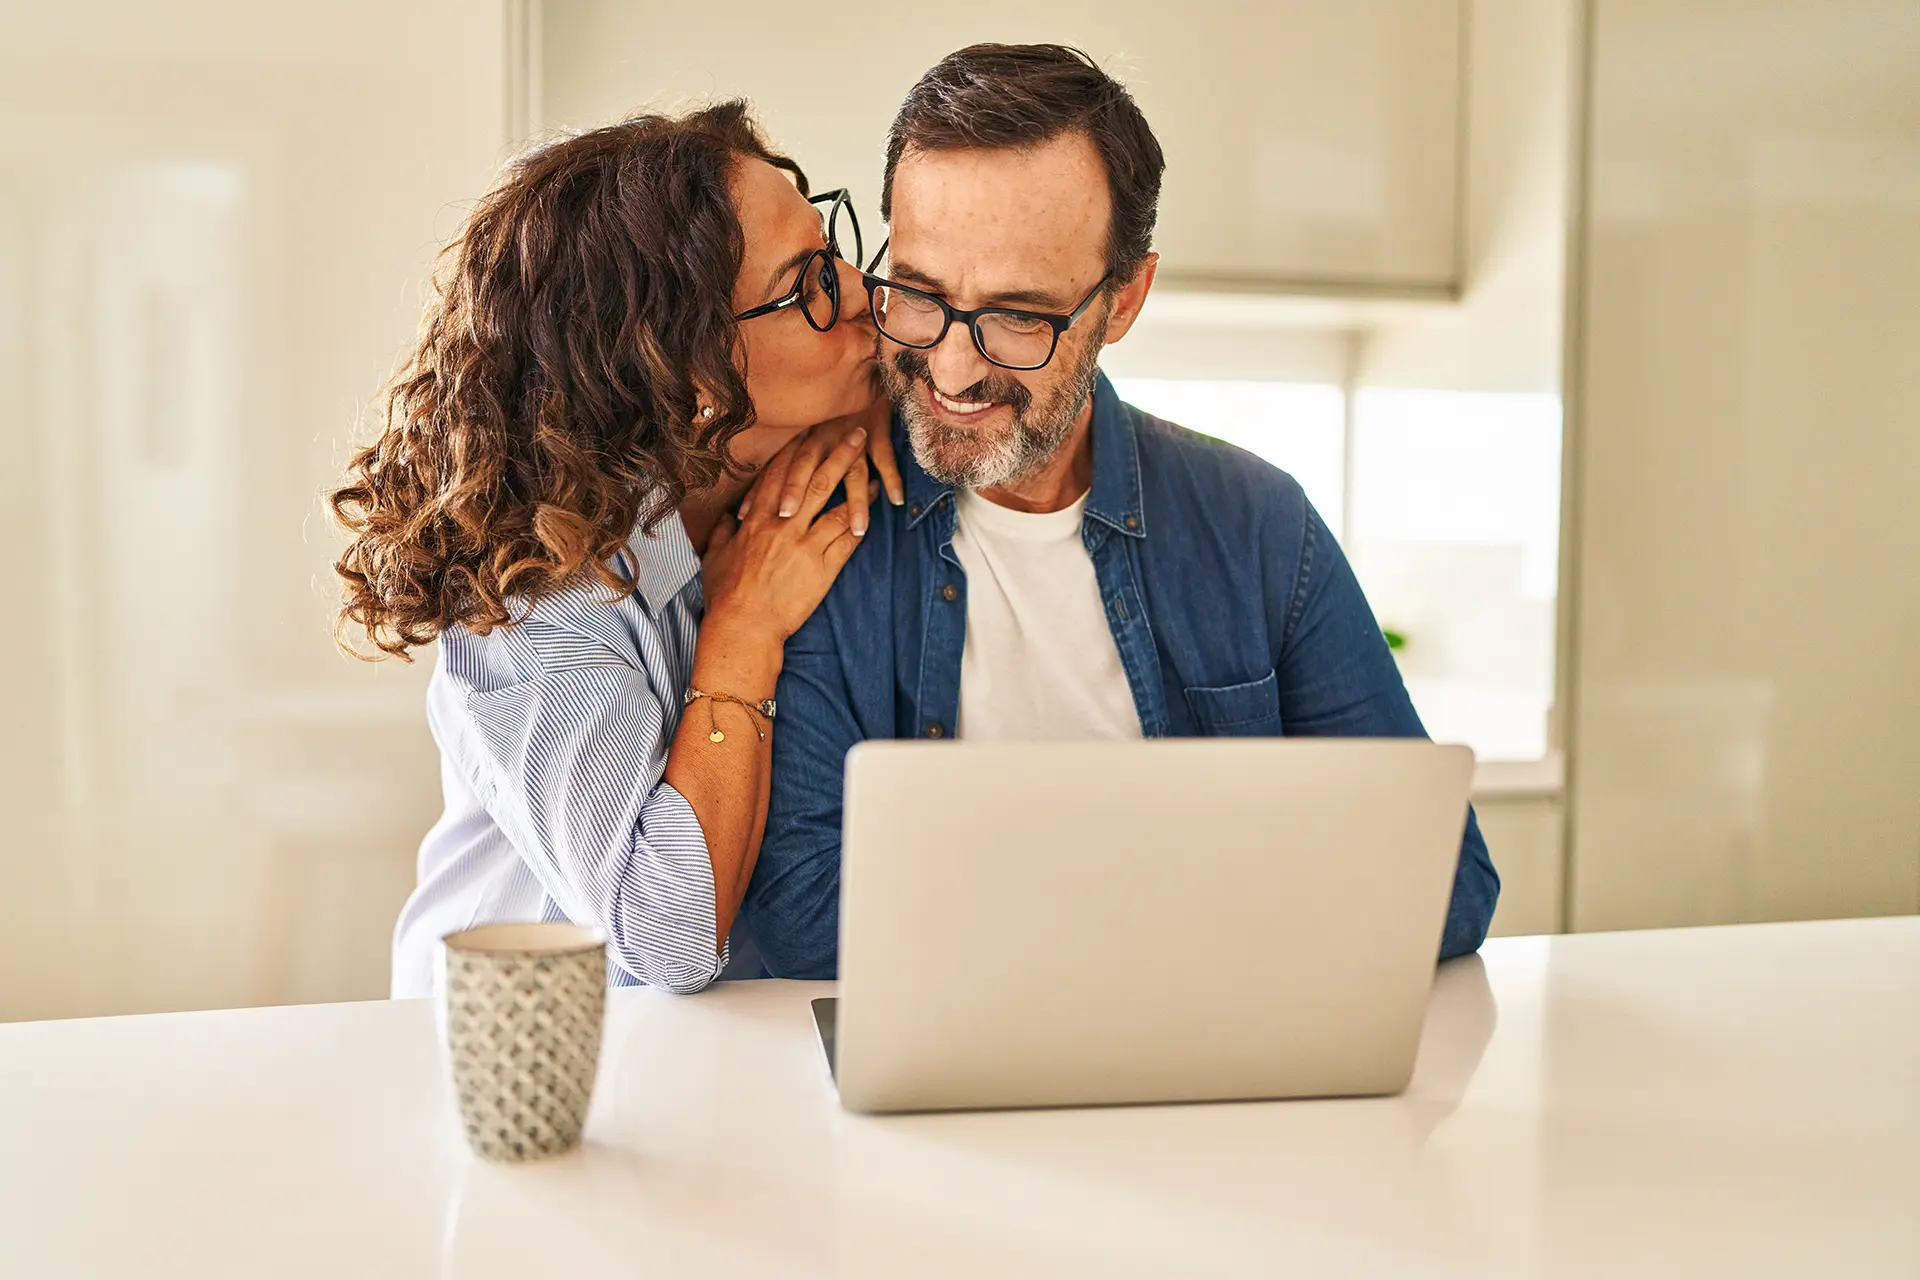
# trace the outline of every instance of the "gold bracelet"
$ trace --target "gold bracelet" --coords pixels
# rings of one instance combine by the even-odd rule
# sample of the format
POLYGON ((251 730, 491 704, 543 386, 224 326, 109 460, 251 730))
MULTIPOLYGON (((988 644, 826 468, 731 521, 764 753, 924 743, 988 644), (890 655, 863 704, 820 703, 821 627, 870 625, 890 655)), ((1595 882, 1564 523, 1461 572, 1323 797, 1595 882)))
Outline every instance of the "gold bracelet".
MULTIPOLYGON (((770 698, 757 703, 731 694, 703 691, 690 686, 683 695, 683 709, 698 700, 709 700, 710 731, 708 740, 714 743, 724 743, 726 734, 718 728, 714 704, 721 702, 737 704, 771 722, 775 715, 776 707, 775 700, 770 698)), ((756 725, 756 732, 763 743, 766 739, 766 733, 756 725)))

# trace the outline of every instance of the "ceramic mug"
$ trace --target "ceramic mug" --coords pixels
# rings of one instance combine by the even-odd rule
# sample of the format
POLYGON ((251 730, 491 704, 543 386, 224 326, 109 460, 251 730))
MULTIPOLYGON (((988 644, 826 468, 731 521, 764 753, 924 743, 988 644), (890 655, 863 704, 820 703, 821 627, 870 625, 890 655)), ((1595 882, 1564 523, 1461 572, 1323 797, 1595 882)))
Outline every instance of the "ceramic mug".
POLYGON ((579 1146, 598 1066, 606 988, 605 938, 598 931, 563 922, 484 925, 445 936, 441 1025, 453 1091, 468 1142, 475 1154, 492 1161, 517 1162, 563 1154, 579 1146))

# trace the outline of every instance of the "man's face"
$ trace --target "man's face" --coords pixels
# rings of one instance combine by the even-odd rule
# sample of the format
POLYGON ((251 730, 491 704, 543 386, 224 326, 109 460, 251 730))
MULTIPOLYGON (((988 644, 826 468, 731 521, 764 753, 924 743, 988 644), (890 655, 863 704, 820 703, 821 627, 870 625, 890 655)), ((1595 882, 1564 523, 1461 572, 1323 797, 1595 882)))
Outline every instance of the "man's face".
MULTIPOLYGON (((911 151, 901 157, 894 179, 889 262, 879 269, 890 278, 966 310, 992 305, 1065 315, 1083 300, 1105 273, 1110 203, 1104 167, 1090 139, 1076 132, 1030 149, 911 151)), ((900 406, 919 465, 940 482, 977 490, 1018 483, 1040 470, 1070 437, 1089 397, 1115 308, 1112 298, 1100 298, 1062 336, 1049 364, 1032 372, 1004 369, 984 359, 965 326, 955 324, 936 347, 917 351, 881 338, 881 369, 890 393, 900 406)), ((1123 319, 1129 325, 1139 303, 1133 301, 1123 319)))

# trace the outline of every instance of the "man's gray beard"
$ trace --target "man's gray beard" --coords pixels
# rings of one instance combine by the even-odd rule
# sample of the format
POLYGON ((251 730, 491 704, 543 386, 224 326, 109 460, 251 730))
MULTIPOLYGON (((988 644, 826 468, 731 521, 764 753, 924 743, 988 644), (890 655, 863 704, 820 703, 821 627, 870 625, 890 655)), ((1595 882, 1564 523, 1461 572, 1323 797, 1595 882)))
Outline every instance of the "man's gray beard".
POLYGON ((1105 317, 1096 332, 1091 332, 1072 373, 1047 403, 1017 414, 1006 433, 983 449, 975 434, 947 426, 913 395, 896 395, 916 462, 930 477, 943 485, 972 490, 1000 488, 1019 483, 1042 471, 1071 436, 1075 421, 1092 393, 1098 374, 1098 357, 1104 345, 1105 317), (966 451, 970 446, 976 453, 950 467, 941 458, 966 451), (941 443, 960 447, 942 450, 941 443))

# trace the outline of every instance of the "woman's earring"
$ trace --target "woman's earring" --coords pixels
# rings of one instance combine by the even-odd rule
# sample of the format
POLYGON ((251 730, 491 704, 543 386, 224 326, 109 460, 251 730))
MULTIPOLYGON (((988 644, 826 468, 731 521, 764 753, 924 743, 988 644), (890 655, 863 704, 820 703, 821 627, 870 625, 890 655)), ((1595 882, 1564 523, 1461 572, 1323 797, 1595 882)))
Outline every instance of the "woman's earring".
POLYGON ((712 418, 714 411, 713 406, 705 406, 700 409, 698 416, 703 421, 712 418))

